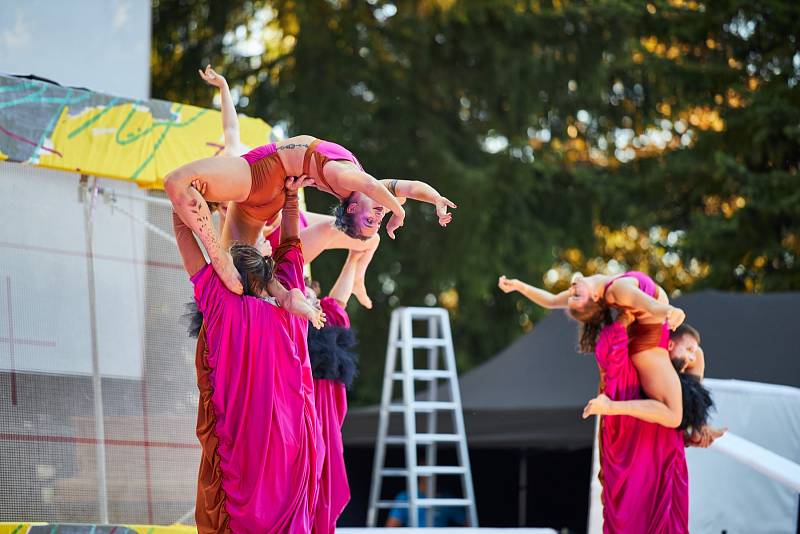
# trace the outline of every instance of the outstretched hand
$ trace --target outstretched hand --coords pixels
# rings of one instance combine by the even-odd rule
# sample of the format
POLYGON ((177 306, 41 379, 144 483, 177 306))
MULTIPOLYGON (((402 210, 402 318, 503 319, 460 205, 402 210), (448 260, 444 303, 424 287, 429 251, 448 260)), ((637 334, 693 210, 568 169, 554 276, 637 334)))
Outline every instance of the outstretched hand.
POLYGON ((508 279, 505 275, 499 276, 498 286, 504 293, 508 293, 512 292, 516 290, 515 283, 518 281, 515 279, 508 279))
POLYGON ((447 212, 448 208, 454 209, 458 207, 446 197, 440 196, 435 201, 436 212, 439 222, 440 226, 446 227, 448 223, 452 221, 453 214, 447 212))
POLYGON ((391 217, 386 225, 386 229, 387 233, 391 239, 395 239, 395 231, 404 225, 404 220, 405 215, 404 211, 399 213, 397 212, 393 212, 391 217))
POLYGON ((207 189, 207 182, 203 181, 199 179, 194 179, 191 183, 191 187, 197 190, 200 194, 200 195, 204 197, 207 189))
POLYGON ((585 419, 593 415, 603 415, 610 412, 611 404, 611 400, 606 394, 600 394, 593 399, 589 400, 583 411, 582 418, 585 419))
POLYGON ((261 255, 265 257, 271 257, 273 252, 271 243, 267 237, 262 233, 260 233, 256 241, 256 247, 261 255))
POLYGON ((307 316, 311 324, 314 328, 318 330, 322 328, 326 322, 326 316, 324 312, 319 308, 311 306, 311 310, 308 312, 307 316))
POLYGON ((685 445, 688 446, 702 448, 708 448, 717 439, 723 436, 727 431, 727 427, 719 428, 712 427, 708 425, 705 425, 699 429, 694 429, 691 434, 691 435, 685 438, 685 445))
POLYGON ((226 79, 221 75, 215 72, 210 64, 206 66, 205 70, 198 70, 200 76, 204 81, 210 85, 220 88, 227 84, 226 79))
POLYGON ((684 322, 685 318, 685 313, 682 309, 675 307, 670 307, 667 317, 668 322, 670 330, 674 331, 684 322))

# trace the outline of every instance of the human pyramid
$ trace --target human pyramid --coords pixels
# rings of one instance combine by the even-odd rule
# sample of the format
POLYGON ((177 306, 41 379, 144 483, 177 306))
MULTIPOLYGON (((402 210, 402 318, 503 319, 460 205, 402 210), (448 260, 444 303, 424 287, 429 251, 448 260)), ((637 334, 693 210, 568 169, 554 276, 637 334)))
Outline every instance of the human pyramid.
MULTIPOLYGON (((366 307, 372 307, 363 282, 366 269, 379 243, 378 231, 385 215, 392 213, 385 227, 390 238, 405 222, 404 201, 409 198, 434 205, 440 226, 447 226, 456 205, 422 181, 373 179, 350 151, 337 144, 302 135, 248 150, 240 144, 238 121, 226 80, 209 66, 199 76, 220 90, 225 147, 220 155, 188 163, 167 175, 164 188, 174 207, 173 220, 179 251, 195 289, 197 346, 196 363, 200 393, 197 433, 202 449, 195 516, 199 532, 331 533, 350 496, 344 462, 341 428, 347 408, 346 391, 355 374, 354 339, 345 307, 352 294, 366 307), (320 299, 314 283, 304 280, 303 266, 331 247, 349 249, 347 259, 329 295, 320 299), (334 195, 339 201, 333 216, 300 212, 297 191, 310 186, 334 195), (220 212, 220 230, 212 223, 212 209, 220 212), (199 238, 210 260, 208 264, 193 235, 199 238)), ((599 395, 587 403, 583 416, 601 415, 600 442, 605 532, 688 532, 688 483, 684 444, 707 446, 723 432, 707 426, 705 419, 712 400, 701 384, 705 364, 698 332, 683 323, 685 313, 669 304, 665 292, 643 273, 631 272, 615 277, 600 275, 574 277, 570 289, 557 295, 501 276, 498 284, 504 292, 518 291, 544 308, 566 308, 582 325, 581 350, 596 354, 601 376, 599 395)))

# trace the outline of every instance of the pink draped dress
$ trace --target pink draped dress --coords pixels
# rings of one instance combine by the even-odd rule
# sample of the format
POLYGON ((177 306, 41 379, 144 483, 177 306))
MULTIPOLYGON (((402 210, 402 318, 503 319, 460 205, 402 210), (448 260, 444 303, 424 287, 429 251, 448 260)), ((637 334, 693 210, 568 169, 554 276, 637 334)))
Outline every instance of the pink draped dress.
MULTIPOLYGON (((326 451, 322 472, 313 533, 318 534, 333 534, 339 517, 350 499, 350 490, 344 460, 342 434, 341 430, 347 410, 347 401, 345 385, 337 380, 314 378, 315 403, 326 451)), ((325 328, 332 327, 350 328, 349 318, 345 310, 332 297, 325 297, 320 301, 327 320, 325 328)))
MULTIPOLYGON (((602 496, 605 534, 688 534, 688 475, 682 431, 647 422, 628 416, 601 416, 599 436, 600 478, 603 487, 602 496)), ((605 327, 600 333, 596 347, 596 357, 601 373, 601 391, 613 400, 622 401, 644 398, 638 374, 629 356, 629 337, 624 327, 615 323, 605 327)), ((640 279, 641 273, 637 273, 641 289, 654 297, 651 287, 657 289, 651 279, 647 285, 640 279)))
MULTIPOLYGON (((319 433, 319 424, 314 405, 314 388, 306 340, 308 321, 258 298, 233 294, 224 285, 210 264, 192 276, 197 304, 203 315, 206 350, 207 379, 210 386, 209 429, 216 446, 208 458, 212 471, 221 477, 221 496, 205 496, 197 502, 208 502, 209 511, 198 509, 198 528, 211 513, 222 518, 213 530, 240 533, 309 533, 312 528, 324 449, 319 433)), ((298 239, 280 245, 276 253, 276 275, 286 287, 304 289, 302 252, 298 239)), ((216 491, 212 486, 204 484, 202 467, 200 492, 216 491)))

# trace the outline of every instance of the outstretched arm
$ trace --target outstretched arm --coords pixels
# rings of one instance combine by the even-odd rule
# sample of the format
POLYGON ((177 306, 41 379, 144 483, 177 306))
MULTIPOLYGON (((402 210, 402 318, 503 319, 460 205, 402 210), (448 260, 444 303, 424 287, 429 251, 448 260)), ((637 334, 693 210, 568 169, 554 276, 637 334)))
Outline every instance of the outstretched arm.
POLYGON ((243 151, 240 140, 240 130, 238 118, 228 85, 226 79, 221 75, 214 71, 209 64, 204 71, 200 70, 198 71, 202 79, 208 84, 218 88, 220 90, 221 112, 225 147, 223 152, 230 155, 238 155, 243 151))
MULTIPOLYGON (((655 354, 639 353, 634 362, 645 392, 652 398, 648 399, 616 401, 602 393, 588 402, 583 412, 584 419, 592 415, 626 415, 667 427, 676 428, 680 425, 683 415, 681 392, 679 380, 667 357, 655 350, 655 354)), ((628 337, 625 330, 633 319, 633 315, 627 312, 621 314, 615 323, 606 327, 601 331, 596 348, 598 360, 618 362, 628 356, 628 337)))
POLYGON ((172 215, 173 228, 178 247, 185 269, 191 277, 207 265, 206 260, 191 230, 180 218, 173 210, 172 215))
POLYGON ((509 279, 504 276, 500 276, 498 283, 499 288, 506 293, 517 291, 538 305, 547 309, 566 308, 569 296, 569 291, 565 290, 557 294, 529 285, 517 279, 509 279))
POLYGON ((655 423, 670 428, 677 428, 681 422, 681 418, 676 418, 672 411, 663 403, 649 399, 621 401, 613 401, 604 393, 589 401, 583 412, 583 418, 585 419, 592 415, 627 415, 648 422, 655 423))
POLYGON ((589 401, 583 412, 584 418, 594 415, 625 415, 671 428, 676 428, 680 425, 683 418, 683 411, 680 381, 667 356, 653 351, 646 351, 635 356, 634 362, 642 383, 642 388, 650 398, 638 400, 615 401, 603 394, 589 401))
POLYGON ((380 181, 395 197, 404 198, 410 198, 419 201, 429 203, 435 206, 440 225, 445 227, 452 219, 452 213, 448 213, 448 208, 457 208, 455 204, 440 194, 431 186, 425 182, 393 179, 386 179, 380 181))

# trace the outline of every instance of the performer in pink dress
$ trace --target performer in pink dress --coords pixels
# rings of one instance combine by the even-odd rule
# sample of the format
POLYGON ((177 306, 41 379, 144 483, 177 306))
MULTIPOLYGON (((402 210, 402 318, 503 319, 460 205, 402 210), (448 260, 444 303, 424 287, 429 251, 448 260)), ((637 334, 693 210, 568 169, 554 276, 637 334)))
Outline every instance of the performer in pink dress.
POLYGON ((328 322, 322 329, 309 331, 309 350, 313 372, 315 391, 315 404, 326 449, 326 454, 322 472, 319 495, 314 523, 314 534, 334 534, 337 521, 350 499, 350 492, 345 465, 341 430, 347 410, 346 389, 350 387, 357 371, 357 358, 351 351, 356 342, 345 307, 351 295, 360 259, 358 255, 366 253, 351 251, 336 282, 326 298, 321 299, 320 304, 328 322))
MULTIPOLYGON (((599 444, 604 526, 604 534, 630 533, 675 534, 688 533, 688 475, 685 456, 683 431, 624 415, 603 415, 600 420, 599 444)), ((616 322, 602 328, 597 341, 596 356, 601 375, 600 391, 614 401, 629 401, 643 399, 639 376, 629 356, 629 340, 625 324, 616 322)))
POLYGON ((569 289, 556 294, 531 286, 515 279, 500 277, 499 286, 504 292, 518 291, 534 302, 546 308, 567 308, 571 316, 581 322, 580 351, 594 354, 596 340, 601 329, 611 322, 611 309, 627 311, 633 314, 636 320, 631 329, 630 357, 639 375, 642 387, 648 398, 659 403, 659 412, 647 412, 648 421, 674 428, 679 427, 683 413, 680 380, 670 361, 667 348, 670 329, 675 329, 683 322, 685 315, 682 310, 670 305, 665 291, 649 277, 641 272, 631 271, 618 276, 594 275, 586 277, 576 272, 569 289))
MULTIPOLYGON (((244 284, 244 295, 237 295, 228 290, 211 266, 207 265, 191 232, 178 216, 173 216, 178 246, 195 288, 195 298, 203 319, 197 350, 198 385, 200 390, 197 433, 202 447, 196 510, 198 533, 308 533, 312 528, 324 450, 314 403, 313 381, 306 343, 308 320, 289 313, 265 299, 267 285, 273 278, 272 260, 261 256, 253 246, 241 245, 232 248, 231 255, 244 284)), ((302 250, 298 238, 298 213, 295 180, 287 182, 282 241, 276 253, 275 277, 292 290, 304 291, 302 250)))

